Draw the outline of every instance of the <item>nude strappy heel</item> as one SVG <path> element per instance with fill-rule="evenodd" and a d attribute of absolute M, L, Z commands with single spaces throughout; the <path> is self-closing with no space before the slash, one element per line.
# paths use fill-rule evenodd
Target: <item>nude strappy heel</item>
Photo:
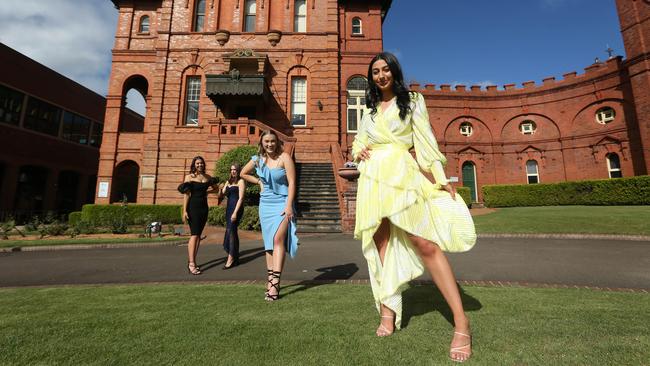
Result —
<path fill-rule="evenodd" d="M 461 363 L 467 361 L 471 356 L 471 351 L 472 339 L 471 335 L 455 331 L 454 333 L 469 339 L 468 343 L 464 345 L 456 347 L 450 347 L 450 353 L 449 357 L 452 361 Z M 456 359 L 452 357 L 455 354 L 461 354 L 467 357 L 463 359 Z"/>
<path fill-rule="evenodd" d="M 376 335 L 379 337 L 386 337 L 391 335 L 395 332 L 394 331 L 393 329 L 392 331 L 387 328 L 380 322 L 380 324 L 377 330 Z M 389 319 L 394 320 L 394 316 L 384 315 L 382 315 L 381 318 L 385 318 Z"/>

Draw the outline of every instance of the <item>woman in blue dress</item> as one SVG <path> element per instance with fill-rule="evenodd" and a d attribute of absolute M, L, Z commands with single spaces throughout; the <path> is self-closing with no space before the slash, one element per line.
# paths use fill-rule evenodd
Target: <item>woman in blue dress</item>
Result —
<path fill-rule="evenodd" d="M 295 164 L 289 155 L 282 150 L 282 143 L 274 131 L 269 130 L 262 133 L 259 144 L 258 155 L 252 157 L 242 170 L 241 177 L 249 183 L 260 185 L 260 195 L 259 214 L 266 256 L 267 272 L 268 277 L 265 297 L 266 301 L 274 301 L 279 298 L 280 286 L 280 279 L 283 268 L 286 251 L 293 258 L 296 254 L 298 243 L 294 213 L 294 207 L 296 192 L 296 181 Z M 257 177 L 250 174 L 255 170 Z"/>
<path fill-rule="evenodd" d="M 227 201 L 226 210 L 226 230 L 224 235 L 223 246 L 228 255 L 227 262 L 222 269 L 229 269 L 239 264 L 239 249 L 238 226 L 244 211 L 243 204 L 245 192 L 245 185 L 244 181 L 240 176 L 240 165 L 236 163 L 231 165 L 229 179 L 222 188 L 220 194 L 226 197 Z"/>

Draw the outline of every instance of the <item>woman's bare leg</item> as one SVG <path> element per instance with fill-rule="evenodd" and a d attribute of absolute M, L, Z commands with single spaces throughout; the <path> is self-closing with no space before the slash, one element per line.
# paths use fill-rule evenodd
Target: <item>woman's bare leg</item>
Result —
<path fill-rule="evenodd" d="M 281 223 L 274 237 L 274 243 L 272 259 L 272 267 L 269 267 L 275 272 L 282 272 L 285 259 L 285 243 L 287 235 L 288 227 L 288 222 L 285 218 Z M 277 296 L 279 291 L 274 287 L 269 284 L 268 291 L 268 296 Z M 277 279 L 278 284 L 280 279 Z"/>
<path fill-rule="evenodd" d="M 199 236 L 192 235 L 188 242 L 188 265 L 189 271 L 193 274 L 197 274 L 201 273 L 196 270 L 196 257 L 198 246 Z"/>
<path fill-rule="evenodd" d="M 388 242 L 390 235 L 390 221 L 386 218 L 384 218 L 373 236 L 374 241 L 380 256 L 380 260 L 383 265 Z M 389 308 L 380 303 L 380 325 L 375 333 L 379 336 L 388 336 L 394 332 L 394 327 L 395 313 Z"/>
<path fill-rule="evenodd" d="M 433 280 L 451 309 L 454 320 L 455 331 L 463 334 L 470 335 L 469 320 L 464 311 L 460 294 L 455 277 L 446 256 L 437 244 L 423 238 L 408 233 L 408 236 L 419 255 L 423 263 L 429 272 Z M 454 352 L 449 356 L 456 360 L 463 361 L 467 359 L 471 354 L 471 347 L 462 348 L 462 352 Z M 460 335 L 454 334 L 451 345 L 452 348 L 459 347 L 469 344 L 469 338 Z"/>

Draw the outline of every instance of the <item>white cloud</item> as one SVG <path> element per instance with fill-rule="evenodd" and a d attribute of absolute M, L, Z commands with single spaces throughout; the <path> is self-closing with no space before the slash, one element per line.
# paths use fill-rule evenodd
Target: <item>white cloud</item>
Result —
<path fill-rule="evenodd" d="M 109 0 L 3 0 L 0 9 L 0 42 L 102 95 L 106 95 L 111 62 L 111 53 L 117 20 L 117 11 Z"/>

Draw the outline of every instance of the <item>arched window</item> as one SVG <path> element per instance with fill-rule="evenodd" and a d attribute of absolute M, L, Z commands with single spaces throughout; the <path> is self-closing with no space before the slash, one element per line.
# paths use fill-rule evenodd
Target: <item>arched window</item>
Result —
<path fill-rule="evenodd" d="M 244 30 L 244 32 L 255 32 L 256 28 L 256 0 L 246 0 L 245 7 Z"/>
<path fill-rule="evenodd" d="M 362 33 L 362 22 L 360 18 L 356 17 L 352 19 L 352 34 L 355 35 L 361 35 Z"/>
<path fill-rule="evenodd" d="M 291 122 L 293 126 L 299 126 L 303 127 L 307 125 L 307 118 L 306 120 L 307 108 L 306 98 L 307 92 L 307 78 L 303 76 L 295 76 L 291 78 Z"/>
<path fill-rule="evenodd" d="M 614 109 L 610 107 L 604 107 L 599 109 L 596 113 L 596 122 L 600 124 L 607 124 L 614 121 L 615 117 L 616 114 Z"/>
<path fill-rule="evenodd" d="M 294 19 L 294 32 L 306 32 L 306 15 L 307 9 L 306 0 L 295 0 Z"/>
<path fill-rule="evenodd" d="M 358 132 L 359 124 L 363 115 L 365 104 L 365 91 L 367 87 L 367 80 L 363 77 L 352 77 L 347 84 L 347 91 L 348 95 L 347 102 L 347 132 Z"/>
<path fill-rule="evenodd" d="M 534 160 L 528 160 L 526 163 L 526 168 L 527 178 L 528 184 L 535 184 L 539 183 L 539 178 L 538 165 L 536 161 Z"/>
<path fill-rule="evenodd" d="M 148 34 L 150 31 L 150 20 L 149 16 L 145 15 L 140 18 L 139 33 L 143 33 Z"/>
<path fill-rule="evenodd" d="M 610 153 L 606 155 L 607 159 L 607 164 L 609 176 L 611 178 L 620 178 L 622 177 L 622 173 L 620 165 L 620 161 L 618 155 L 614 153 Z"/>
<path fill-rule="evenodd" d="M 462 122 L 460 126 L 460 134 L 467 137 L 471 136 L 473 132 L 473 127 L 471 123 L 466 121 L 464 122 Z"/>
<path fill-rule="evenodd" d="M 193 25 L 192 30 L 195 32 L 202 32 L 204 27 L 205 13 L 206 4 L 205 0 L 196 0 L 194 12 Z"/>
<path fill-rule="evenodd" d="M 530 120 L 526 120 L 526 121 L 521 122 L 519 126 L 520 132 L 525 135 L 530 135 L 536 132 L 536 125 L 534 121 Z"/>
<path fill-rule="evenodd" d="M 186 82 L 185 109 L 184 124 L 188 126 L 199 126 L 199 107 L 200 103 L 201 81 L 201 76 L 188 76 Z"/>

